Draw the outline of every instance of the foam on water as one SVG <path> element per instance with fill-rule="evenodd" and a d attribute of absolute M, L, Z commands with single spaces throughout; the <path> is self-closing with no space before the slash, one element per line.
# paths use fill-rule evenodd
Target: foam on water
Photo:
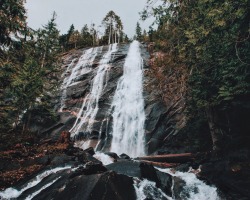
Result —
<path fill-rule="evenodd" d="M 136 192 L 137 200 L 143 200 L 147 199 L 158 200 L 172 200 L 172 198 L 168 196 L 160 189 L 156 187 L 156 183 L 150 181 L 146 179 L 143 180 L 138 182 L 139 181 L 135 179 L 134 187 Z"/>
<path fill-rule="evenodd" d="M 19 197 L 24 191 L 35 186 L 43 180 L 43 179 L 51 174 L 55 173 L 62 170 L 70 169 L 71 167 L 72 166 L 68 166 L 64 167 L 59 167 L 49 170 L 46 171 L 38 175 L 33 179 L 25 186 L 20 190 L 18 190 L 14 188 L 8 188 L 2 192 L 0 192 L 0 197 L 4 199 L 8 199 L 15 198 Z"/>
<path fill-rule="evenodd" d="M 181 199 L 190 200 L 220 200 L 220 198 L 217 191 L 217 188 L 213 186 L 208 185 L 202 181 L 198 179 L 194 173 L 188 172 L 181 172 L 177 171 L 173 173 L 170 169 L 165 169 L 157 168 L 158 170 L 172 175 L 173 176 L 175 176 L 185 181 L 186 185 L 183 188 L 183 190 L 180 195 L 183 198 Z"/>
<path fill-rule="evenodd" d="M 37 191 L 31 194 L 26 198 L 24 199 L 26 200 L 30 200 L 45 189 L 49 187 L 50 186 L 60 178 L 62 177 L 57 177 L 56 179 L 49 183 L 45 185 Z"/>
<path fill-rule="evenodd" d="M 94 157 L 103 163 L 103 165 L 108 165 L 114 162 L 114 159 L 107 155 L 101 152 L 96 152 L 93 157 Z"/>

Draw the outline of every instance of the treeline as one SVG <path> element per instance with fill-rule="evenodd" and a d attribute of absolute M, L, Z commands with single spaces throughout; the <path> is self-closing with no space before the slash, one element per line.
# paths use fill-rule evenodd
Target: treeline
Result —
<path fill-rule="evenodd" d="M 158 1 L 159 6 L 153 7 L 154 1 L 149 0 L 145 10 L 141 14 L 142 18 L 144 19 L 153 14 L 156 20 L 158 26 L 157 30 L 150 29 L 149 36 L 149 40 L 155 43 L 155 48 L 161 51 L 165 54 L 163 74 L 172 73 L 170 72 L 184 67 L 188 77 L 186 97 L 189 122 L 204 119 L 209 126 L 214 150 L 220 152 L 226 149 L 233 151 L 237 149 L 248 148 L 250 127 L 249 123 L 250 115 L 250 23 L 250 17 L 249 0 L 243 0 L 236 1 L 230 0 L 202 0 L 198 1 L 188 0 Z M 162 68 L 162 62 L 158 65 Z"/>
<path fill-rule="evenodd" d="M 123 24 L 120 18 L 114 11 L 109 11 L 102 21 L 102 25 L 101 26 L 97 26 L 93 23 L 92 23 L 89 28 L 87 24 L 85 24 L 81 30 L 82 31 L 75 30 L 73 23 L 70 27 L 67 33 L 60 36 L 59 40 L 62 51 L 66 51 L 75 48 L 81 48 L 85 47 L 94 46 L 105 45 L 113 43 L 128 42 L 129 40 L 128 36 L 123 32 Z"/>
<path fill-rule="evenodd" d="M 100 45 L 104 45 L 117 42 L 123 42 L 129 40 L 123 31 L 123 26 L 120 18 L 112 10 L 107 14 L 103 20 L 103 26 L 105 29 L 105 34 L 100 34 L 97 27 L 93 24 L 89 27 L 85 24 L 80 33 L 76 30 L 72 24 L 67 33 L 61 36 L 56 24 L 56 13 L 53 13 L 52 18 L 41 28 L 37 30 L 33 30 L 27 26 L 26 18 L 26 11 L 24 7 L 25 0 L 1 0 L 0 5 L 0 133 L 6 133 L 20 128 L 15 132 L 26 132 L 32 119 L 32 113 L 39 113 L 41 121 L 55 117 L 53 106 L 50 102 L 54 94 L 59 89 L 59 62 L 61 53 L 74 48 L 79 48 Z"/>

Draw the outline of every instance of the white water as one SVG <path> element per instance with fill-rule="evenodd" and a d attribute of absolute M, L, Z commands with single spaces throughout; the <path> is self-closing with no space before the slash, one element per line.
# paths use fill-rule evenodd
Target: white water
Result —
<path fill-rule="evenodd" d="M 101 152 L 97 152 L 92 156 L 94 157 L 103 163 L 103 165 L 108 165 L 112 163 L 114 163 L 114 159 L 107 155 Z"/>
<path fill-rule="evenodd" d="M 72 168 L 69 166 L 65 166 L 67 167 L 59 167 L 54 169 L 48 170 L 38 175 L 32 180 L 23 188 L 20 190 L 18 190 L 14 188 L 8 188 L 2 192 L 0 192 L 0 197 L 4 199 L 8 199 L 15 198 L 19 197 L 22 193 L 28 189 L 33 187 L 35 186 L 43 180 L 43 179 L 51 174 L 55 173 L 62 170 L 68 169 Z"/>
<path fill-rule="evenodd" d="M 168 200 L 172 200 L 172 198 L 168 196 L 160 189 L 156 187 L 156 183 L 150 181 L 146 179 L 145 179 L 139 182 L 135 181 L 134 186 L 136 192 L 137 200 L 143 200 L 147 199 L 158 200 L 164 200 L 164 199 Z M 201 198 L 200 200 L 202 200 Z"/>
<path fill-rule="evenodd" d="M 62 92 L 61 107 L 59 111 L 62 111 L 65 106 L 66 92 L 68 87 L 74 84 L 73 82 L 76 77 L 80 75 L 82 75 L 91 71 L 92 70 L 90 66 L 92 65 L 98 52 L 103 49 L 101 48 L 103 47 L 97 47 L 95 48 L 91 48 L 84 51 L 82 56 L 79 59 L 76 65 L 75 63 L 76 59 L 73 59 L 71 63 L 69 65 L 63 76 L 66 76 L 71 70 L 70 76 L 64 78 L 63 82 L 62 87 L 61 86 Z"/>
<path fill-rule="evenodd" d="M 183 200 L 220 200 L 220 198 L 217 192 L 217 188 L 213 186 L 210 186 L 206 184 L 202 181 L 198 179 L 194 173 L 188 172 L 181 172 L 177 171 L 173 173 L 170 169 L 163 169 L 157 168 L 158 170 L 172 175 L 173 176 L 175 176 L 185 181 L 186 185 L 183 188 L 183 190 L 180 195 Z M 186 195 L 187 193 L 188 195 L 188 196 Z"/>
<path fill-rule="evenodd" d="M 45 185 L 37 191 L 33 193 L 26 198 L 24 199 L 27 200 L 32 200 L 32 198 L 36 196 L 38 194 L 43 190 L 47 188 L 53 184 L 55 183 L 53 182 L 55 182 L 60 178 L 62 177 L 57 177 L 56 179 L 49 183 Z"/>
<path fill-rule="evenodd" d="M 80 130 L 84 131 L 85 132 L 91 132 L 92 126 L 99 108 L 99 105 L 98 105 L 102 92 L 105 87 L 104 82 L 106 82 L 105 80 L 105 76 L 107 76 L 107 73 L 111 66 L 109 62 L 111 59 L 112 54 L 117 51 L 117 44 L 111 44 L 113 45 L 109 45 L 109 47 L 108 52 L 103 55 L 103 57 L 100 62 L 98 68 L 96 75 L 93 80 L 93 81 L 90 94 L 87 95 L 77 116 L 77 118 L 73 126 L 70 131 L 71 133 L 71 137 L 73 137 L 78 134 Z M 85 112 L 84 108 L 86 108 Z"/>
<path fill-rule="evenodd" d="M 123 76 L 119 79 L 116 91 L 113 100 L 112 105 L 113 115 L 113 129 L 112 133 L 113 137 L 111 147 L 111 151 L 118 153 L 125 153 L 133 157 L 145 155 L 144 145 L 144 129 L 145 115 L 144 110 L 143 87 L 143 62 L 140 51 L 139 42 L 134 40 L 130 46 L 129 50 L 124 66 L 124 71 Z"/>

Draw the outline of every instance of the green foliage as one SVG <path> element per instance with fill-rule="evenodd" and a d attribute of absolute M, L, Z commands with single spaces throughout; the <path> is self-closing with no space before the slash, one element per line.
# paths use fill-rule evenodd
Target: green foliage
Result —
<path fill-rule="evenodd" d="M 136 27 L 136 35 L 135 36 L 136 40 L 141 41 L 142 41 L 143 37 L 142 36 L 142 30 L 140 26 L 139 22 L 137 22 Z"/>
<path fill-rule="evenodd" d="M 250 60 L 249 17 L 248 0 L 235 1 L 221 0 L 222 1 L 208 0 L 201 1 L 171 1 L 169 5 L 165 7 L 165 0 L 162 5 L 153 9 L 158 25 L 157 34 L 154 39 L 157 45 L 163 50 L 171 53 L 172 57 L 178 62 L 184 63 L 192 71 L 192 75 L 190 76 L 191 94 L 196 101 L 198 107 L 207 107 L 211 105 L 218 106 L 226 102 L 230 104 L 233 100 L 250 94 L 249 71 Z M 147 14 L 144 12 L 143 18 Z"/>
<path fill-rule="evenodd" d="M 121 20 L 119 16 L 114 13 L 116 12 L 110 10 L 104 18 L 102 22 L 105 27 L 105 33 L 103 38 L 108 40 L 107 41 L 103 41 L 108 44 L 113 43 L 118 43 L 121 41 L 123 33 L 123 25 Z"/>
<path fill-rule="evenodd" d="M 0 113 L 1 123 L 6 125 L 0 127 L 0 132 L 5 132 L 12 127 L 13 124 L 18 125 L 24 113 L 29 113 L 30 110 L 42 103 L 41 99 L 48 95 L 48 92 L 52 92 L 58 81 L 56 74 L 58 70 L 57 67 L 58 56 L 60 48 L 59 43 L 59 32 L 56 26 L 55 19 L 56 21 L 56 15 L 54 12 L 51 20 L 42 28 L 36 31 L 31 31 L 26 35 L 34 35 L 34 37 L 30 37 L 25 39 L 21 39 L 12 43 L 7 49 L 1 49 L 0 52 L 0 88 L 1 92 L 0 97 Z M 20 33 L 17 29 L 14 34 Z"/>
<path fill-rule="evenodd" d="M 27 59 L 21 68 L 21 69 L 16 72 L 13 78 L 13 80 L 11 86 L 11 96 L 13 96 L 13 100 L 12 102 L 14 106 L 15 106 L 17 110 L 21 111 L 29 109 L 35 103 L 37 98 L 42 94 L 43 90 L 43 80 L 42 73 L 43 73 L 41 68 L 36 61 L 30 58 L 27 58 Z"/>
<path fill-rule="evenodd" d="M 85 24 L 81 31 L 81 35 L 80 44 L 81 47 L 87 47 L 92 45 L 92 39 L 91 34 L 90 32 L 87 24 Z"/>
<path fill-rule="evenodd" d="M 8 46 L 13 42 L 13 38 L 17 39 L 19 38 L 18 33 L 23 35 L 27 34 L 25 9 L 24 6 L 24 0 L 1 0 L 0 3 L 0 45 L 4 45 Z"/>
<path fill-rule="evenodd" d="M 164 1 L 157 7 L 152 6 L 154 1 L 149 0 L 146 8 L 141 15 L 144 19 L 153 13 L 156 19 L 155 22 L 158 26 L 157 30 L 150 30 L 149 35 L 150 41 L 154 41 L 156 48 L 167 53 L 171 61 L 172 65 L 179 64 L 186 66 L 189 72 L 188 89 L 188 108 L 191 117 L 196 115 L 196 111 L 201 112 L 209 111 L 206 119 L 223 133 L 229 133 L 233 126 L 231 122 L 235 117 L 236 112 L 231 111 L 242 106 L 248 109 L 247 104 L 250 100 L 250 32 L 249 25 L 250 13 L 248 0 L 241 0 L 237 1 L 229 0 L 223 0 L 177 1 L 179 0 Z M 220 113 L 220 118 L 216 119 L 213 117 Z M 227 126 L 222 126 L 225 122 L 227 122 Z M 249 130 L 249 125 L 244 128 Z M 210 120 L 214 118 L 215 122 Z M 241 112 L 237 112 L 239 116 Z M 215 130 L 211 129 L 211 133 Z"/>

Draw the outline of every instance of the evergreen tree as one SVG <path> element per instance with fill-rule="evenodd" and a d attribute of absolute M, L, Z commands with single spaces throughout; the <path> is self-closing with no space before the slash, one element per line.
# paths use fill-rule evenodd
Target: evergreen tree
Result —
<path fill-rule="evenodd" d="M 26 15 L 24 5 L 25 0 L 1 0 L 0 3 L 0 45 L 5 45 L 9 46 L 13 40 L 13 38 L 18 39 L 19 37 L 18 33 L 19 34 L 23 36 L 25 36 L 28 32 L 26 22 Z"/>
<path fill-rule="evenodd" d="M 108 38 L 108 44 L 113 43 L 121 42 L 120 41 L 123 29 L 123 25 L 121 21 L 120 17 L 115 14 L 114 11 L 111 11 L 107 13 L 107 14 L 104 18 L 102 22 L 104 24 L 105 28 L 105 33 L 104 38 Z"/>
<path fill-rule="evenodd" d="M 148 41 L 148 36 L 146 31 L 145 28 L 143 32 L 142 39 L 145 43 L 146 42 Z"/>
<path fill-rule="evenodd" d="M 34 32 L 35 37 L 28 40 L 19 42 L 21 45 L 17 47 L 13 46 L 5 52 L 6 58 L 12 61 L 1 69 L 7 70 L 5 72 L 1 70 L 0 79 L 5 83 L 9 83 L 3 89 L 3 95 L 0 99 L 2 105 L 4 105 L 4 109 L 0 111 L 1 121 L 6 122 L 5 127 L 0 127 L 0 131 L 2 131 L 10 125 L 15 122 L 16 126 L 24 113 L 29 113 L 35 106 L 40 104 L 40 99 L 48 95 L 48 90 L 50 93 L 58 81 L 55 74 L 58 71 L 57 66 L 57 62 L 59 50 L 59 31 L 57 30 L 55 20 L 57 14 L 53 13 L 52 19 L 42 28 Z M 25 131 L 25 126 L 23 126 Z"/>
<path fill-rule="evenodd" d="M 73 46 L 75 49 L 77 46 L 77 45 L 80 41 L 80 34 L 78 30 L 75 31 L 70 35 L 69 40 L 68 42 L 69 46 Z"/>
<path fill-rule="evenodd" d="M 97 32 L 95 28 L 95 24 L 93 23 L 91 24 L 90 33 L 92 37 L 92 46 L 95 46 L 97 42 L 97 36 L 98 38 L 97 33 Z"/>
<path fill-rule="evenodd" d="M 136 37 L 135 35 L 136 40 L 141 41 L 142 41 L 142 30 L 140 26 L 139 22 L 137 22 L 136 27 Z"/>
<path fill-rule="evenodd" d="M 72 44 L 71 46 L 69 41 L 70 39 L 71 35 L 74 33 L 75 29 L 73 24 L 72 24 L 69 29 L 67 33 L 67 49 L 69 49 L 73 48 Z"/>
<path fill-rule="evenodd" d="M 81 31 L 80 43 L 81 47 L 88 47 L 92 45 L 92 38 L 87 24 L 85 24 Z"/>

